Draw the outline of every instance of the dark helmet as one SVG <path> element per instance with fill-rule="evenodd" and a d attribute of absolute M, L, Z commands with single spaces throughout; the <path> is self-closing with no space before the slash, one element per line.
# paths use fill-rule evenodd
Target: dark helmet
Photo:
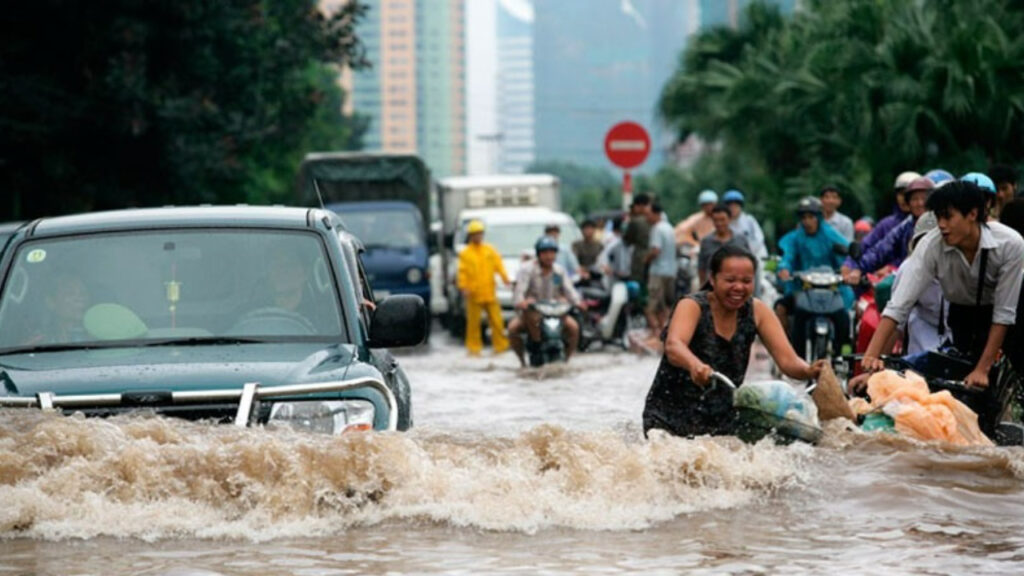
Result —
<path fill-rule="evenodd" d="M 800 215 L 807 213 L 818 215 L 822 214 L 822 202 L 817 198 L 809 196 L 801 199 L 798 203 L 796 213 Z"/>
<path fill-rule="evenodd" d="M 545 251 L 559 251 L 559 244 L 552 238 L 548 236 L 543 236 L 537 240 L 535 244 L 535 251 L 537 255 Z"/>

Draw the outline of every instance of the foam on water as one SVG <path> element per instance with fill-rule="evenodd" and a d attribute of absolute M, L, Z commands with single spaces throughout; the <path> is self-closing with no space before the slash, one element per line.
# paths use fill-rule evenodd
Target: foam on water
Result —
<path fill-rule="evenodd" d="M 806 446 L 778 447 L 766 442 L 751 447 L 731 438 L 686 440 L 655 434 L 648 442 L 611 431 L 572 431 L 546 424 L 506 438 L 421 431 L 405 434 L 361 433 L 335 437 L 272 430 L 211 426 L 155 417 L 132 417 L 104 420 L 48 415 L 37 412 L 6 411 L 0 423 L 0 536 L 53 539 L 109 536 L 151 539 L 186 537 L 263 539 L 329 534 L 386 521 L 433 522 L 491 530 L 530 532 L 553 527 L 593 530 L 636 530 L 695 511 L 737 507 L 805 482 L 805 462 L 814 449 Z"/>

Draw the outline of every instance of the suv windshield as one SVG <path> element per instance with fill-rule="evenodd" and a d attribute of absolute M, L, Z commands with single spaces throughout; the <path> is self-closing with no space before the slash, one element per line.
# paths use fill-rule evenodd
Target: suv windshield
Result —
<path fill-rule="evenodd" d="M 38 240 L 20 245 L 0 295 L 0 348 L 69 347 L 186 340 L 192 342 L 236 340 L 336 340 L 343 334 L 337 289 L 320 238 L 310 233 L 246 229 L 232 230 L 139 231 Z"/>
<path fill-rule="evenodd" d="M 383 247 L 394 248 L 411 248 L 425 244 L 422 228 L 416 214 L 412 211 L 397 209 L 382 209 L 378 211 L 365 210 L 347 211 L 341 211 L 343 221 L 347 230 L 360 239 L 366 248 L 370 249 Z"/>

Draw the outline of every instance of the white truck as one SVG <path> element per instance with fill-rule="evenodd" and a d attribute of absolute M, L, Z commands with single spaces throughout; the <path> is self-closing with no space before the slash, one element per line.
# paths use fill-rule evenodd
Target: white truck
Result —
<path fill-rule="evenodd" d="M 523 174 L 443 178 L 438 183 L 438 195 L 447 255 L 439 265 L 447 273 L 434 275 L 445 279 L 444 291 L 448 300 L 446 323 L 452 333 L 461 336 L 465 328 L 464 309 L 460 293 L 455 284 L 458 254 L 466 245 L 466 226 L 470 220 L 481 220 L 485 226 L 485 241 L 495 246 L 501 255 L 510 279 L 514 280 L 525 253 L 532 256 L 534 243 L 544 232 L 546 226 L 554 224 L 561 228 L 560 245 L 562 250 L 570 250 L 572 243 L 581 238 L 581 232 L 572 217 L 560 211 L 559 181 L 557 177 L 545 174 Z M 513 314 L 511 288 L 504 287 L 499 283 L 497 295 L 505 316 L 509 317 Z"/>

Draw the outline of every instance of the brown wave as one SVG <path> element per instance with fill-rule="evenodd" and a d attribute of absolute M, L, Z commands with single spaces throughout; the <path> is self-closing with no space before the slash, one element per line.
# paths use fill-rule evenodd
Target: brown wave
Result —
<path fill-rule="evenodd" d="M 149 539 L 176 537 L 233 537 L 255 539 L 335 533 L 359 526 L 408 519 L 488 529 L 530 532 L 550 527 L 602 530 L 637 529 L 695 511 L 740 506 L 802 482 L 810 447 L 779 447 L 766 443 L 750 446 L 731 438 L 685 440 L 656 434 L 649 442 L 617 432 L 576 432 L 547 424 L 509 438 L 444 434 L 423 430 L 405 434 L 360 433 L 331 437 L 274 430 L 205 425 L 151 416 L 99 420 L 6 410 L 0 421 L 0 537 L 87 538 L 105 535 Z"/>

